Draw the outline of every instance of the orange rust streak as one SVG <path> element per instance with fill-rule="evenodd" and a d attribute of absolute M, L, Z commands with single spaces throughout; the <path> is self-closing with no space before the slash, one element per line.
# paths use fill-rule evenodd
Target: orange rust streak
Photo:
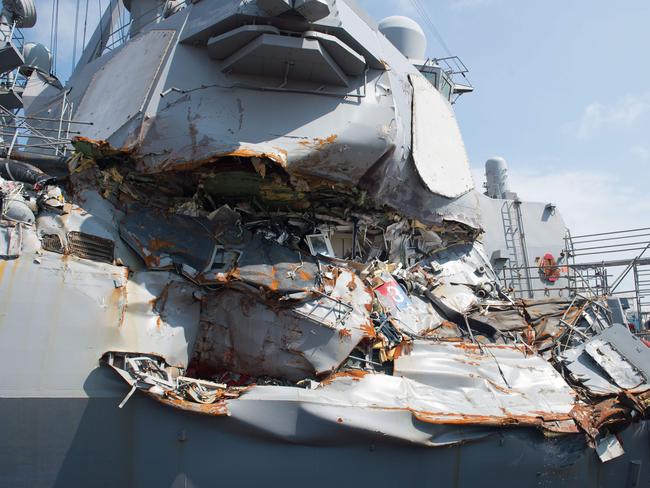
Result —
<path fill-rule="evenodd" d="M 436 424 L 464 425 L 471 424 L 475 424 L 495 426 L 521 425 L 534 426 L 542 426 L 545 422 L 554 421 L 571 420 L 571 416 L 567 414 L 559 414 L 545 413 L 543 417 L 520 415 L 510 415 L 502 417 L 498 417 L 479 415 L 467 415 L 444 413 L 421 412 L 408 409 L 416 418 L 424 422 Z"/>
<path fill-rule="evenodd" d="M 336 134 L 333 134 L 326 138 L 314 138 L 314 140 L 318 146 L 319 147 L 321 148 L 336 141 L 338 137 Z"/>
<path fill-rule="evenodd" d="M 126 316 L 127 298 L 127 287 L 125 286 L 114 288 L 115 289 L 111 292 L 110 303 L 118 309 L 119 316 L 118 323 L 118 327 L 122 327 L 125 321 Z"/>
<path fill-rule="evenodd" d="M 2 282 L 3 276 L 7 265 L 7 261 L 5 260 L 0 260 L 0 282 Z"/>
<path fill-rule="evenodd" d="M 394 350 L 393 359 L 397 359 L 404 355 L 408 355 L 410 354 L 412 349 L 412 345 L 411 343 L 407 341 L 403 341 L 394 348 Z"/>
<path fill-rule="evenodd" d="M 334 373 L 322 381 L 321 380 L 321 385 L 328 385 L 332 383 L 339 378 L 351 378 L 355 381 L 360 381 L 362 378 L 371 373 L 361 370 L 349 370 L 335 373 Z"/>
<path fill-rule="evenodd" d="M 285 165 L 286 161 L 284 155 L 280 155 L 271 153 L 262 153 L 249 149 L 238 149 L 238 150 L 222 155 L 225 156 L 248 157 L 255 157 L 266 158 L 271 160 L 283 166 Z"/>
<path fill-rule="evenodd" d="M 170 162 L 166 164 L 161 168 L 156 168 L 155 172 L 160 170 L 174 172 L 190 171 L 207 165 L 217 163 L 221 158 L 230 157 L 240 157 L 249 158 L 256 157 L 270 160 L 284 168 L 285 167 L 288 154 L 286 150 L 277 148 L 278 154 L 272 153 L 258 152 L 254 150 L 241 148 L 234 151 L 218 154 L 202 159 L 196 159 L 191 161 L 177 162 Z M 145 173 L 149 172 L 145 170 Z"/>
<path fill-rule="evenodd" d="M 374 327 L 372 324 L 366 323 L 361 326 L 361 329 L 366 337 L 371 338 L 375 338 L 376 336 L 376 332 Z"/>
<path fill-rule="evenodd" d="M 170 397 L 162 397 L 157 395 L 149 394 L 148 395 L 161 403 L 178 409 L 195 413 L 217 416 L 229 416 L 227 405 L 224 400 L 211 404 L 200 404 Z"/>
<path fill-rule="evenodd" d="M 513 345 L 495 344 L 481 344 L 481 345 L 469 342 L 462 342 L 455 345 L 456 348 L 472 351 L 479 351 L 483 349 L 495 349 L 520 350 L 517 346 Z"/>
<path fill-rule="evenodd" d="M 313 279 L 313 276 L 310 274 L 302 270 L 301 269 L 298 273 L 299 277 L 304 281 L 308 281 Z"/>
<path fill-rule="evenodd" d="M 154 238 L 149 243 L 148 248 L 152 251 L 158 251 L 164 248 L 174 247 L 175 245 L 174 243 Z"/>
<path fill-rule="evenodd" d="M 339 335 L 341 339 L 351 337 L 351 329 L 345 328 L 341 329 L 339 329 Z"/>

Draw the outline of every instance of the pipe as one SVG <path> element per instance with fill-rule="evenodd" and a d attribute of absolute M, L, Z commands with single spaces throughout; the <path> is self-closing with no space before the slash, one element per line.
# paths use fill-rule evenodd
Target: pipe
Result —
<path fill-rule="evenodd" d="M 10 159 L 4 159 L 0 161 L 0 177 L 1 177 L 7 180 L 16 181 L 33 185 L 44 185 L 56 179 L 45 173 L 37 167 L 27 163 Z"/>
<path fill-rule="evenodd" d="M 67 165 L 68 158 L 54 155 L 36 153 L 25 151 L 16 151 L 11 154 L 11 160 L 26 163 L 45 173 L 51 177 L 62 177 L 70 175 Z M 0 159 L 0 163 L 2 163 L 3 159 Z"/>

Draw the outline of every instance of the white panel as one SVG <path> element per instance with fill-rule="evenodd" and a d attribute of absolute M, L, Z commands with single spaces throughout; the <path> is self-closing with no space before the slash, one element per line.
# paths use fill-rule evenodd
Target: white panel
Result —
<path fill-rule="evenodd" d="M 459 197 L 473 188 L 473 182 L 468 159 L 456 118 L 449 104 L 442 96 L 424 77 L 411 75 L 410 80 L 414 90 L 413 97 L 413 157 L 417 171 L 427 188 L 433 193 L 449 198 Z"/>
<path fill-rule="evenodd" d="M 127 44 L 95 74 L 74 116 L 75 120 L 86 121 L 94 121 L 95 125 L 85 128 L 83 135 L 93 139 L 107 139 L 127 122 L 142 111 L 174 35 L 174 30 L 154 30 L 138 36 Z"/>

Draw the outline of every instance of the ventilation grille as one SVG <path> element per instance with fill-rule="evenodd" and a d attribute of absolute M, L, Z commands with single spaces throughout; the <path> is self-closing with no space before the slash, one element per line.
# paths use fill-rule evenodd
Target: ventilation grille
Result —
<path fill-rule="evenodd" d="M 64 254 L 64 246 L 59 235 L 53 234 L 42 235 L 42 248 L 48 251 L 55 252 L 55 253 Z"/>
<path fill-rule="evenodd" d="M 114 256 L 114 241 L 79 232 L 68 232 L 68 245 L 69 253 L 81 258 L 101 262 L 112 263 Z"/>

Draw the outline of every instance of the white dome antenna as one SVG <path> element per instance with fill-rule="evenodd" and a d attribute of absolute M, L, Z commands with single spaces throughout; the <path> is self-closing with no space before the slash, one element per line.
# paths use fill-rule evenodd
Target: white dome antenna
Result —
<path fill-rule="evenodd" d="M 427 45 L 427 39 L 421 26 L 416 22 L 408 17 L 400 16 L 392 16 L 384 19 L 379 23 L 379 31 L 407 58 L 414 64 L 421 64 L 424 62 Z"/>

